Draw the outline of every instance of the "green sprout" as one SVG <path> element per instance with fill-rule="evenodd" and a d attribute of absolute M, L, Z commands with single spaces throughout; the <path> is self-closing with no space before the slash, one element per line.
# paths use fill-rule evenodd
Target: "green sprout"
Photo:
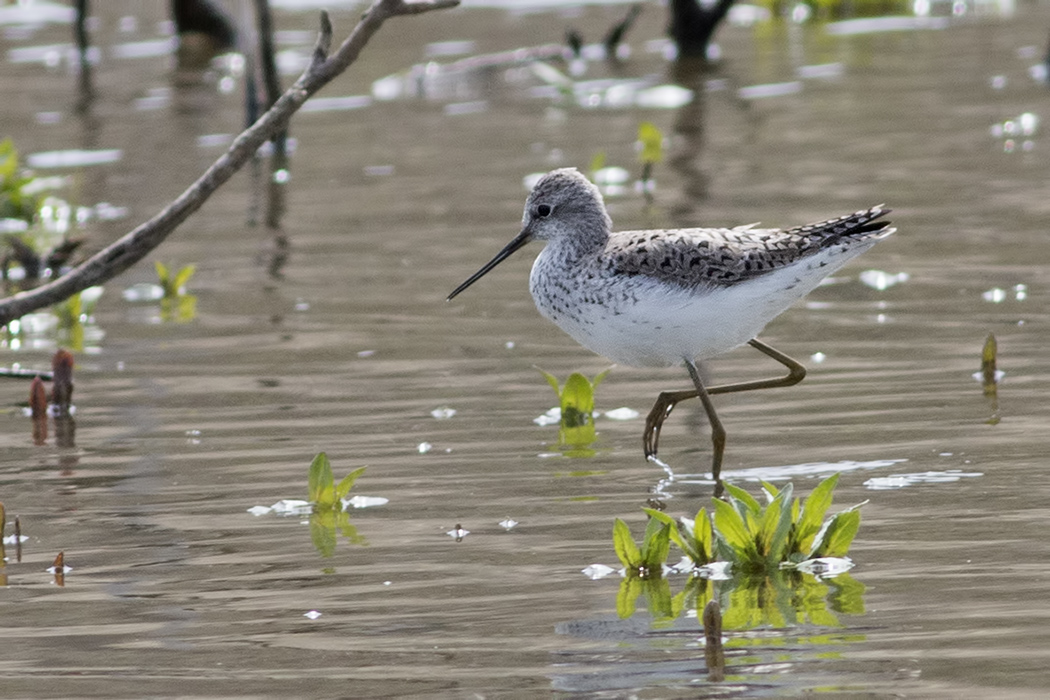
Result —
<path fill-rule="evenodd" d="M 168 321 L 186 322 L 193 319 L 196 311 L 196 296 L 186 293 L 186 284 L 195 272 L 195 265 L 186 265 L 173 274 L 169 268 L 159 261 L 155 261 L 155 267 L 158 277 L 159 284 L 163 291 L 163 296 L 161 300 L 161 316 L 163 320 Z"/>
<path fill-rule="evenodd" d="M 671 526 L 655 519 L 648 520 L 641 547 L 636 545 L 625 522 L 618 518 L 614 522 L 613 532 L 614 544 L 617 556 L 624 565 L 626 574 L 621 584 L 616 603 L 618 615 L 622 618 L 630 617 L 634 612 L 638 597 L 644 593 L 651 613 L 656 619 L 668 619 L 676 616 L 668 582 L 663 576 L 663 567 L 669 552 Z"/>
<path fill-rule="evenodd" d="M 185 285 L 195 272 L 195 265 L 186 265 L 173 275 L 167 266 L 159 261 L 155 261 L 155 267 L 158 277 L 159 283 L 163 291 L 164 298 L 176 298 L 186 294 Z"/>
<path fill-rule="evenodd" d="M 355 482 L 364 472 L 366 468 L 362 467 L 353 471 L 336 484 L 330 462 L 326 454 L 322 451 L 314 459 L 310 466 L 308 479 L 309 501 L 314 505 L 314 510 L 333 509 L 342 509 L 341 500 L 345 498 Z"/>
<path fill-rule="evenodd" d="M 605 378 L 609 370 L 604 371 L 595 376 L 594 380 L 589 380 L 581 373 L 575 372 L 570 375 L 563 386 L 559 385 L 557 378 L 543 370 L 539 370 L 557 394 L 559 399 L 560 419 L 559 440 L 561 445 L 570 448 L 565 454 L 572 456 L 591 456 L 593 451 L 586 449 L 596 440 L 596 434 L 593 417 L 594 411 L 594 392 L 599 383 Z"/>
<path fill-rule="evenodd" d="M 650 193 L 653 167 L 663 159 L 663 134 L 652 122 L 640 122 L 638 130 L 639 159 L 642 164 L 641 180 L 645 192 Z"/>
<path fill-rule="evenodd" d="M 652 518 L 669 526 L 669 538 L 679 547 L 695 566 L 700 567 L 715 561 L 713 545 L 714 541 L 711 521 L 705 508 L 700 509 L 693 520 L 682 518 L 679 522 L 666 513 L 654 509 L 644 508 L 645 512 Z"/>
<path fill-rule="evenodd" d="M 625 523 L 617 518 L 614 525 L 613 546 L 626 571 L 617 600 L 617 610 L 622 618 L 633 614 L 637 598 L 644 593 L 651 613 L 657 620 L 673 618 L 690 605 L 699 612 L 708 601 L 717 599 L 726 611 L 724 622 L 726 629 L 745 629 L 761 625 L 778 627 L 806 623 L 838 625 L 835 613 L 862 614 L 864 586 L 844 572 L 821 576 L 829 564 L 824 558 L 844 558 L 858 531 L 862 503 L 825 518 L 840 474 L 835 474 L 819 483 L 804 502 L 794 496 L 791 483 L 779 489 L 764 481 L 765 506 L 741 488 L 726 484 L 726 501 L 715 499 L 713 514 L 702 508 L 694 518 L 677 520 L 662 511 L 644 508 L 650 517 L 641 547 L 635 544 Z M 683 591 L 672 598 L 662 575 L 670 544 L 675 543 L 698 570 L 719 561 L 728 563 L 733 578 L 712 582 L 709 572 L 694 572 Z"/>
<path fill-rule="evenodd" d="M 828 557 L 844 557 L 860 526 L 860 507 L 867 501 L 840 512 L 825 521 L 824 517 L 831 503 L 833 492 L 839 477 L 837 473 L 819 483 L 803 504 L 798 498 L 792 500 L 793 486 L 789 483 L 779 490 L 767 482 L 761 482 L 768 501 L 764 507 L 746 491 L 726 483 L 727 501 L 715 500 L 714 531 L 717 552 L 732 564 L 734 571 L 747 575 L 757 575 L 783 568 L 791 568 L 807 560 Z"/>
<path fill-rule="evenodd" d="M 0 144 L 0 218 L 13 218 L 22 220 L 28 223 L 32 223 L 36 215 L 38 207 L 37 198 L 24 192 L 23 188 L 34 179 L 30 176 L 25 175 L 20 165 L 17 151 L 11 139 L 4 139 Z"/>
<path fill-rule="evenodd" d="M 365 472 L 365 466 L 353 471 L 336 484 L 330 462 L 326 454 L 322 452 L 315 457 L 310 466 L 308 479 L 309 499 L 313 507 L 310 519 L 311 540 L 323 557 L 331 557 L 334 553 L 338 530 L 353 544 L 367 544 L 350 522 L 348 512 L 343 509 L 342 501 L 347 495 L 357 479 Z"/>
<path fill-rule="evenodd" d="M 624 565 L 628 576 L 633 576 L 644 579 L 662 577 L 663 566 L 669 553 L 671 526 L 656 519 L 649 519 L 643 538 L 641 547 L 636 545 L 625 522 L 617 517 L 614 523 L 613 533 L 614 545 L 617 556 Z"/>

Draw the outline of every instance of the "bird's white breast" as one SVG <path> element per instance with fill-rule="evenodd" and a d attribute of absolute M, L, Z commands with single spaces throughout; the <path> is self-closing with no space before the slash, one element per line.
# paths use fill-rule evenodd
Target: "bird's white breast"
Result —
<path fill-rule="evenodd" d="M 699 286 L 690 288 L 645 275 L 630 276 L 602 273 L 599 265 L 562 258 L 549 244 L 537 257 L 530 276 L 530 290 L 539 311 L 585 347 L 620 364 L 643 367 L 678 365 L 687 357 L 701 361 L 726 352 L 756 337 L 766 324 L 818 285 L 820 281 L 868 246 L 860 246 L 847 250 L 835 247 L 760 276 L 726 286 Z"/>

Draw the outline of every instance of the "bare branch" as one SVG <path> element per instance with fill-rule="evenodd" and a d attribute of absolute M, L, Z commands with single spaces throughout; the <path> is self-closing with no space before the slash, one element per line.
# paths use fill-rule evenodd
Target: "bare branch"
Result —
<path fill-rule="evenodd" d="M 155 216 L 86 260 L 69 273 L 43 286 L 0 300 L 0 325 L 4 325 L 32 311 L 58 302 L 89 287 L 103 283 L 130 268 L 153 250 L 247 162 L 260 146 L 284 128 L 291 117 L 307 99 L 353 63 L 366 43 L 385 21 L 394 16 L 415 14 L 457 6 L 460 0 L 375 0 L 348 37 L 331 57 L 327 56 L 331 43 L 332 29 L 327 13 L 322 11 L 320 32 L 310 65 L 299 78 L 266 113 L 237 137 L 226 152 L 221 156 L 186 190 Z"/>
<path fill-rule="evenodd" d="M 313 54 L 310 69 L 313 69 L 317 65 L 324 62 L 327 58 L 330 50 L 333 30 L 328 12 L 322 8 L 320 15 L 320 30 Z"/>

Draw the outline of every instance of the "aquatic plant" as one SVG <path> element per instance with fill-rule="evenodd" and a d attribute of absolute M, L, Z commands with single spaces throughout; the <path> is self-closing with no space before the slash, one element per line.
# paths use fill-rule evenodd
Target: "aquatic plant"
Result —
<path fill-rule="evenodd" d="M 0 140 L 0 219 L 18 219 L 27 223 L 32 223 L 36 215 L 38 207 L 38 197 L 25 191 L 25 186 L 32 182 L 33 177 L 25 173 L 20 165 L 18 154 L 11 139 Z"/>
<path fill-rule="evenodd" d="M 659 128 L 652 123 L 647 121 L 639 123 L 638 132 L 638 140 L 639 160 L 642 164 L 643 168 L 640 180 L 648 190 L 648 182 L 652 179 L 652 168 L 663 160 L 663 135 Z"/>
<path fill-rule="evenodd" d="M 313 505 L 315 511 L 322 509 L 342 509 L 341 500 L 345 498 L 355 482 L 364 472 L 366 468 L 362 467 L 353 471 L 336 484 L 330 462 L 325 452 L 321 452 L 315 457 L 310 466 L 308 480 L 309 500 Z"/>
<path fill-rule="evenodd" d="M 163 320 L 169 321 L 186 322 L 191 320 L 195 317 L 196 305 L 196 296 L 187 293 L 186 284 L 195 272 L 195 265 L 186 265 L 173 274 L 169 267 L 156 260 L 154 264 L 158 277 L 158 281 L 163 293 L 161 300 L 161 316 Z"/>
<path fill-rule="evenodd" d="M 670 516 L 657 510 L 645 509 L 651 518 L 672 527 L 671 539 L 698 568 L 717 560 L 730 562 L 734 574 L 759 575 L 785 568 L 797 567 L 801 563 L 829 557 L 844 557 L 860 527 L 860 509 L 865 502 L 846 509 L 825 520 L 839 476 L 837 472 L 818 484 L 804 503 L 797 498 L 792 500 L 793 484 L 789 483 L 779 490 L 767 482 L 761 482 L 767 503 L 763 505 L 743 489 L 726 483 L 726 500 L 714 499 L 713 519 L 709 519 L 705 509 L 701 509 L 694 519 L 676 521 Z"/>
<path fill-rule="evenodd" d="M 711 521 L 705 508 L 700 509 L 693 520 L 686 519 L 676 520 L 671 516 L 661 511 L 650 508 L 644 508 L 645 512 L 655 521 L 661 522 L 668 526 L 670 540 L 676 544 L 696 567 L 703 566 L 715 561 L 713 546 L 714 540 Z"/>
<path fill-rule="evenodd" d="M 592 381 L 579 372 L 572 372 L 563 385 L 559 385 L 557 377 L 538 368 L 558 396 L 560 413 L 559 426 L 559 443 L 571 449 L 564 454 L 571 456 L 588 456 L 594 452 L 585 449 L 597 439 L 594 423 L 594 394 L 596 388 L 608 373 L 609 369 L 599 373 Z"/>
<path fill-rule="evenodd" d="M 331 465 L 326 453 L 320 452 L 310 464 L 308 479 L 308 494 L 312 509 L 309 522 L 312 542 L 323 557 L 331 557 L 334 553 L 338 531 L 352 543 L 363 545 L 368 544 L 350 522 L 348 512 L 343 509 L 343 501 L 356 481 L 367 469 L 363 467 L 353 470 L 336 485 Z"/>
<path fill-rule="evenodd" d="M 662 577 L 664 564 L 669 554 L 671 525 L 656 519 L 650 519 L 645 530 L 641 547 L 635 544 L 627 524 L 618 518 L 614 520 L 613 534 L 614 546 L 617 556 L 624 565 L 627 576 L 632 576 L 644 579 Z"/>
<path fill-rule="evenodd" d="M 166 265 L 156 260 L 154 264 L 158 277 L 158 281 L 164 293 L 164 298 L 175 298 L 186 294 L 185 285 L 195 272 L 195 265 L 190 264 L 183 267 L 173 274 Z"/>
<path fill-rule="evenodd" d="M 635 611 L 637 599 L 644 594 L 650 614 L 657 619 L 672 619 L 681 611 L 675 609 L 668 582 L 663 575 L 665 562 L 669 551 L 671 526 L 655 519 L 649 519 L 640 548 L 634 541 L 627 525 L 622 519 L 616 518 L 613 529 L 614 546 L 617 555 L 624 567 L 624 576 L 619 589 L 616 605 L 618 615 L 622 618 L 630 617 Z"/>

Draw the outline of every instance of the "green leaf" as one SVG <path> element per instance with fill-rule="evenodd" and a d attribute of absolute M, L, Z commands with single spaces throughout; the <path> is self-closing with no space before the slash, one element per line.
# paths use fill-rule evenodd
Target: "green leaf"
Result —
<path fill-rule="evenodd" d="M 175 293 L 180 293 L 195 272 L 195 265 L 191 264 L 183 267 L 176 275 L 172 284 L 172 287 Z"/>
<path fill-rule="evenodd" d="M 762 506 L 748 492 L 738 487 L 728 483 L 724 484 L 727 494 L 737 507 L 738 511 L 743 518 L 745 514 L 745 509 L 756 516 L 762 512 Z M 741 504 L 745 508 L 740 508 Z"/>
<path fill-rule="evenodd" d="M 697 549 L 703 558 L 703 562 L 696 562 L 701 565 L 709 563 L 714 560 L 713 547 L 713 542 L 712 523 L 705 508 L 701 508 L 696 515 L 693 526 L 693 536 Z"/>
<path fill-rule="evenodd" d="M 689 558 L 695 561 L 692 542 L 684 537 L 679 528 L 679 523 L 671 516 L 664 512 L 650 508 L 643 508 L 643 511 L 654 520 L 669 526 L 669 539 L 675 543 Z"/>
<path fill-rule="evenodd" d="M 355 482 L 365 471 L 367 467 L 362 467 L 353 471 L 341 480 L 335 488 L 335 495 L 337 500 L 345 498 Z"/>
<path fill-rule="evenodd" d="M 770 569 L 775 569 L 781 562 L 785 560 L 789 534 L 792 526 L 791 509 L 791 500 L 793 492 L 793 485 L 788 482 L 767 508 L 763 529 L 766 541 L 766 552 L 767 564 Z M 771 513 L 774 509 L 778 513 L 775 519 Z"/>
<path fill-rule="evenodd" d="M 169 278 L 170 278 L 168 269 L 161 261 L 155 261 L 154 263 L 160 285 L 165 288 L 166 295 L 169 287 Z"/>
<path fill-rule="evenodd" d="M 337 502 L 335 492 L 334 479 L 330 463 L 325 452 L 321 452 L 314 459 L 309 468 L 308 486 L 309 490 L 309 500 L 322 508 L 332 508 Z"/>
<path fill-rule="evenodd" d="M 731 548 L 738 559 L 744 558 L 747 552 L 753 549 L 752 541 L 744 522 L 737 510 L 724 501 L 717 499 L 713 501 L 715 507 L 714 520 L 715 528 Z"/>
<path fill-rule="evenodd" d="M 663 136 L 661 132 L 655 125 L 650 122 L 643 122 L 639 124 L 638 135 L 638 139 L 641 144 L 641 150 L 639 155 L 639 159 L 642 163 L 649 164 L 655 164 L 661 162 L 663 155 L 662 150 L 663 140 Z"/>
<path fill-rule="evenodd" d="M 654 518 L 649 520 L 646 527 L 641 554 L 643 564 L 652 576 L 662 576 L 662 568 L 668 556 L 670 545 L 670 531 L 674 526 L 660 521 Z"/>
<path fill-rule="evenodd" d="M 767 502 L 772 502 L 773 499 L 778 495 L 779 491 L 774 485 L 768 482 L 764 481 L 760 481 L 760 483 L 767 496 Z"/>
<path fill-rule="evenodd" d="M 824 531 L 812 556 L 817 557 L 842 557 L 847 554 L 850 546 L 859 529 L 860 521 L 860 510 L 850 509 L 838 513 L 830 519 Z"/>
<path fill-rule="evenodd" d="M 0 181 L 6 181 L 14 179 L 18 169 L 18 155 L 11 139 L 7 138 L 0 142 Z"/>
<path fill-rule="evenodd" d="M 632 538 L 628 527 L 623 520 L 616 518 L 614 522 L 613 533 L 614 548 L 619 559 L 629 571 L 638 569 L 643 563 L 642 555 Z"/>
<path fill-rule="evenodd" d="M 558 397 L 560 407 L 561 399 L 561 389 L 557 378 L 553 375 L 537 367 L 535 368 L 543 375 L 555 392 Z"/>
<path fill-rule="evenodd" d="M 573 372 L 566 381 L 561 394 L 561 405 L 564 417 L 566 409 L 573 408 L 583 415 L 590 416 L 593 411 L 594 401 L 592 384 L 585 376 L 578 372 Z"/>
<path fill-rule="evenodd" d="M 835 473 L 817 485 L 806 500 L 796 521 L 795 545 L 794 549 L 801 552 L 812 551 L 814 539 L 821 529 L 824 516 L 831 504 L 834 490 L 841 473 Z"/>

